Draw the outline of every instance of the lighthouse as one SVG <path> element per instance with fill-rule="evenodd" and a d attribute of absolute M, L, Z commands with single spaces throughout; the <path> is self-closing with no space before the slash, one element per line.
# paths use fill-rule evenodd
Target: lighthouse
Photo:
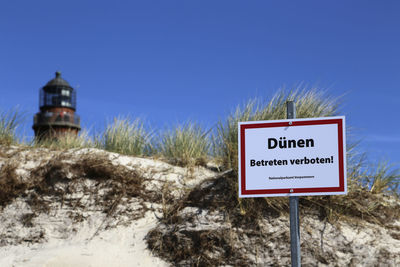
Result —
<path fill-rule="evenodd" d="M 80 129 L 80 117 L 75 113 L 76 109 L 76 91 L 70 86 L 68 82 L 63 79 L 60 72 L 55 72 L 55 78 L 49 81 L 45 86 L 40 89 L 39 98 L 39 103 L 40 111 L 35 114 L 33 128 L 36 140 L 41 140 L 47 138 L 51 138 L 56 139 L 64 135 L 69 134 L 77 135 Z"/>

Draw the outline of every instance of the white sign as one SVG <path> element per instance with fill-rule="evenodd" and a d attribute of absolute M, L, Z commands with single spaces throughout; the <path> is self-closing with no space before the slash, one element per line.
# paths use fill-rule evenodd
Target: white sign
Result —
<path fill-rule="evenodd" d="M 269 121 L 239 122 L 238 128 L 239 154 L 239 197 L 297 196 L 314 195 L 334 195 L 347 193 L 346 160 L 345 118 L 341 117 L 330 117 L 306 119 L 293 119 Z"/>

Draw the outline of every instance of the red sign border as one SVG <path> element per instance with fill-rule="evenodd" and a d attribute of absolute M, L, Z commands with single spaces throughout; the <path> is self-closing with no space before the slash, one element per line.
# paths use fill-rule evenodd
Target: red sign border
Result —
<path fill-rule="evenodd" d="M 240 126 L 240 147 L 241 181 L 240 195 L 244 196 L 278 194 L 294 194 L 299 193 L 303 194 L 310 193 L 345 193 L 345 186 L 344 153 L 343 118 L 334 118 L 332 119 L 300 120 L 296 120 L 280 122 L 270 122 L 242 124 Z M 281 127 L 310 126 L 308 125 L 326 125 L 329 124 L 337 124 L 338 132 L 338 148 L 339 170 L 339 187 L 330 187 L 308 188 L 294 188 L 272 189 L 268 189 L 248 190 L 246 189 L 245 148 L 245 130 L 248 129 L 262 128 Z"/>

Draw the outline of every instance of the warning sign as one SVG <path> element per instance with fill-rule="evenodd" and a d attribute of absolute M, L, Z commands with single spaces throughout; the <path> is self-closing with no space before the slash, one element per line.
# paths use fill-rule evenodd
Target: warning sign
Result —
<path fill-rule="evenodd" d="M 326 117 L 324 118 L 302 119 L 292 119 L 271 121 L 239 122 L 239 197 L 245 197 L 324 195 L 347 194 L 346 173 L 345 117 Z"/>

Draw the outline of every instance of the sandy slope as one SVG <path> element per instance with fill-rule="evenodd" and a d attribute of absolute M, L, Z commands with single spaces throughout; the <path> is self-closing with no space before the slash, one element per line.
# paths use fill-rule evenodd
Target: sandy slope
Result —
<path fill-rule="evenodd" d="M 132 198 L 117 207 L 117 218 L 113 216 L 108 217 L 97 204 L 91 201 L 90 189 L 95 189 L 96 185 L 93 181 L 83 179 L 79 183 L 85 183 L 88 188 L 86 192 L 75 191 L 65 197 L 71 200 L 80 199 L 79 205 L 85 208 L 72 207 L 68 205 L 62 205 L 52 196 L 47 197 L 50 208 L 47 212 L 35 212 L 27 202 L 27 198 L 17 198 L 0 212 L 0 266 L 166 266 L 166 262 L 154 256 L 148 249 L 144 238 L 149 231 L 156 226 L 158 220 L 155 215 L 160 216 L 161 205 L 157 203 L 148 203 L 138 198 Z M 57 152 L 44 149 L 35 149 L 25 150 L 14 147 L 9 149 L 3 149 L 3 156 L 0 162 L 2 166 L 12 163 L 17 165 L 16 172 L 21 180 L 31 180 L 31 171 L 41 166 L 46 166 L 50 160 L 61 156 L 62 160 L 68 164 L 81 160 L 82 155 L 105 156 L 111 160 L 113 164 L 138 172 L 147 179 L 144 183 L 147 192 L 159 191 L 167 184 L 171 194 L 178 197 L 186 190 L 202 180 L 215 174 L 203 168 L 196 168 L 190 171 L 154 160 L 122 156 L 115 154 L 93 149 L 72 150 L 64 152 Z M 37 214 L 27 223 L 23 221 L 33 213 Z M 82 221 L 73 220 L 77 215 L 82 216 Z M 98 190 L 95 194 L 106 194 Z M 142 213 L 143 205 L 147 211 Z M 197 176 L 196 180 L 192 179 L 193 175 Z M 130 213 L 124 211 L 129 209 Z"/>
<path fill-rule="evenodd" d="M 187 169 L 174 166 L 157 160 L 129 157 L 94 149 L 69 150 L 64 152 L 41 149 L 10 147 L 0 147 L 0 165 L 2 169 L 0 179 L 5 179 L 4 175 L 14 175 L 17 182 L 31 185 L 0 210 L 0 266 L 157 266 L 206 264 L 211 265 L 247 265 L 282 266 L 290 264 L 289 229 L 288 215 L 282 214 L 266 214 L 257 225 L 250 221 L 245 222 L 239 213 L 236 218 L 218 205 L 219 201 L 228 202 L 224 177 L 215 178 L 216 173 L 201 167 Z M 320 219 L 317 214 L 309 214 L 301 218 L 302 261 L 304 266 L 400 266 L 400 218 L 384 224 L 355 221 L 347 221 L 332 223 Z M 161 220 L 163 213 L 179 199 L 191 201 L 183 201 L 171 220 Z M 398 203 L 389 200 L 385 205 L 400 207 Z M 109 178 L 103 180 L 102 174 Z M 102 171 L 93 173 L 98 168 Z M 4 172 L 7 168 L 12 171 Z"/>
<path fill-rule="evenodd" d="M 148 231 L 156 225 L 156 218 L 149 212 L 145 217 L 134 222 L 128 226 L 120 226 L 107 231 L 103 231 L 93 238 L 92 237 L 97 227 L 96 222 L 101 223 L 101 216 L 92 215 L 94 221 L 90 224 L 80 226 L 77 232 L 69 236 L 62 237 L 60 232 L 48 230 L 53 228 L 50 221 L 41 225 L 47 234 L 46 242 L 37 244 L 22 243 L 22 244 L 4 247 L 0 250 L 0 266 L 109 266 L 168 266 L 165 262 L 158 258 L 154 257 L 146 247 L 144 238 Z"/>

